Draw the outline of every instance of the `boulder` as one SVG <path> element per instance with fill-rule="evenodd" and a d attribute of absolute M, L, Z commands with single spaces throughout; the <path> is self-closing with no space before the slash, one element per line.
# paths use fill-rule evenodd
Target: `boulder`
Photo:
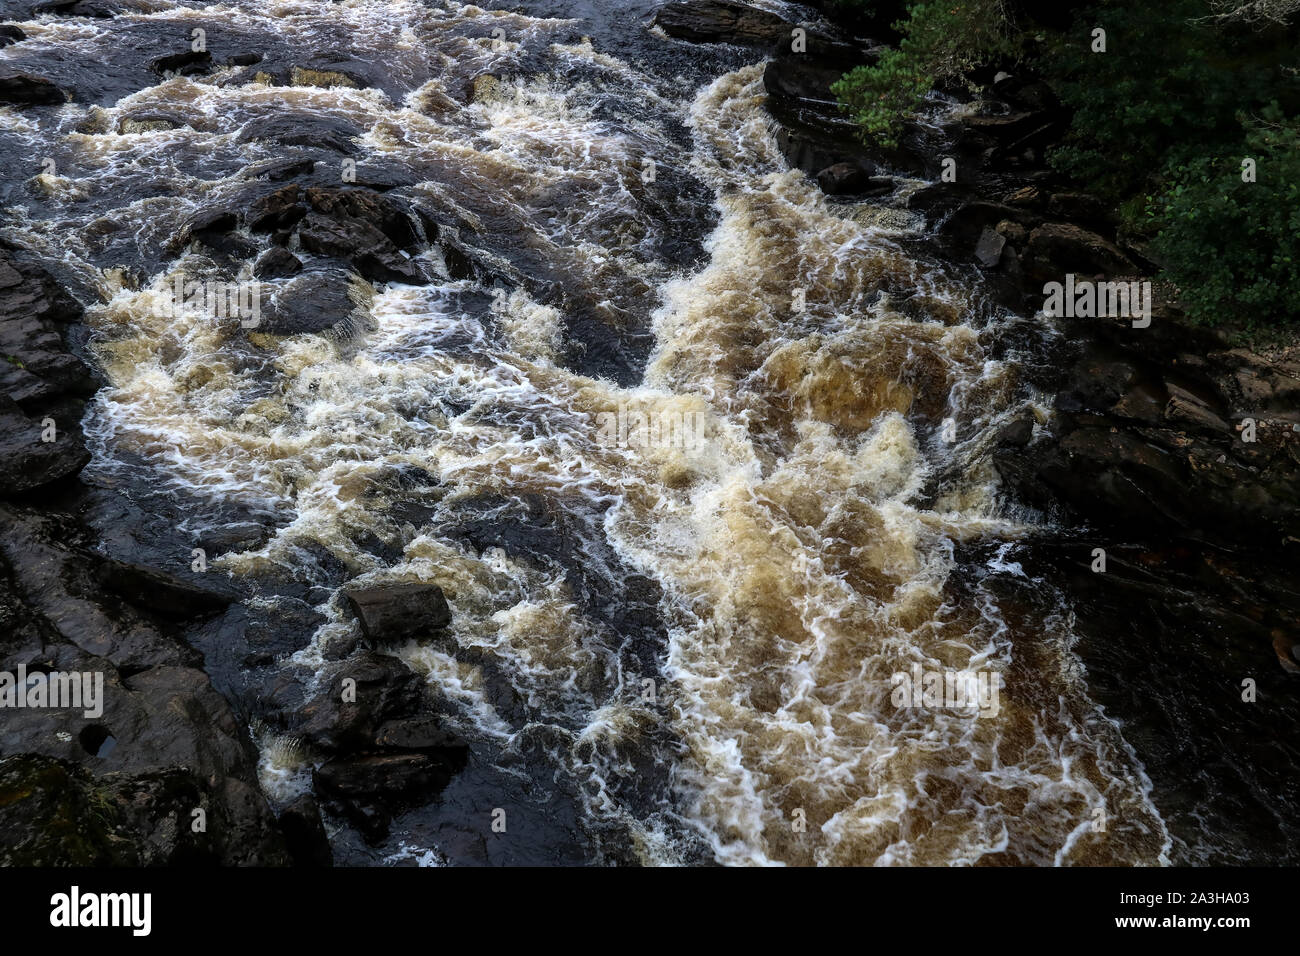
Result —
<path fill-rule="evenodd" d="M 816 179 L 820 188 L 829 195 L 859 194 L 872 189 L 878 185 L 872 180 L 876 170 L 860 163 L 840 162 L 827 167 L 817 173 Z"/>
<path fill-rule="evenodd" d="M 278 335 L 331 332 L 344 335 L 352 330 L 352 317 L 358 306 L 349 296 L 350 280 L 348 271 L 340 265 L 328 266 L 313 262 L 313 268 L 290 278 L 266 295 L 257 331 Z"/>
<path fill-rule="evenodd" d="M 272 115 L 252 119 L 245 124 L 238 137 L 240 143 L 259 140 L 286 146 L 296 146 L 322 149 L 348 156 L 355 155 L 358 149 L 353 140 L 363 132 L 361 127 L 346 120 L 299 111 L 278 111 Z"/>
<path fill-rule="evenodd" d="M 322 797 L 336 804 L 367 839 L 377 842 L 386 836 L 393 814 L 416 803 L 425 802 L 445 788 L 460 766 L 446 759 L 424 753 L 372 754 L 332 759 L 313 772 L 313 786 Z"/>
<path fill-rule="evenodd" d="M 48 79 L 23 73 L 11 73 L 0 75 L 0 102 L 19 106 L 64 104 L 69 98 L 66 93 Z"/>
<path fill-rule="evenodd" d="M 1059 281 L 1067 272 L 1085 276 L 1100 275 L 1136 275 L 1142 270 L 1113 243 L 1101 236 L 1076 225 L 1061 223 L 1044 223 L 1031 231 L 1023 256 L 1023 263 L 1027 274 L 1032 280 Z"/>
<path fill-rule="evenodd" d="M 307 209 L 300 201 L 302 197 L 302 191 L 298 185 L 293 183 L 260 196 L 250 202 L 245 210 L 243 218 L 249 229 L 255 232 L 264 232 L 291 227 L 306 214 Z"/>
<path fill-rule="evenodd" d="M 977 261 L 986 268 L 993 268 L 997 266 L 1001 258 L 1003 250 L 1006 244 L 1006 238 L 992 229 L 985 227 L 982 232 L 976 245 L 974 254 Z"/>
<path fill-rule="evenodd" d="M 177 53 L 157 57 L 150 61 L 149 68 L 155 73 L 161 75 L 168 73 L 174 73 L 180 75 L 195 75 L 209 72 L 212 67 L 212 58 L 210 53 L 206 51 L 185 50 Z"/>
<path fill-rule="evenodd" d="M 434 584 L 421 582 L 379 584 L 370 586 L 350 586 L 344 589 L 343 595 L 348 605 L 359 620 L 364 637 L 373 643 L 394 643 L 425 636 L 447 627 L 451 621 L 450 609 L 441 588 Z"/>
<path fill-rule="evenodd" d="M 254 266 L 254 276 L 259 279 L 266 280 L 291 277 L 301 272 L 303 268 L 303 264 L 296 256 L 279 246 L 273 246 L 261 255 L 257 260 Z"/>
<path fill-rule="evenodd" d="M 669 36 L 694 42 L 717 42 L 744 45 L 768 46 L 783 39 L 789 39 L 795 24 L 778 14 L 742 3 L 725 0 L 690 0 L 690 2 L 669 2 L 656 11 L 651 25 L 659 27 Z"/>
<path fill-rule="evenodd" d="M 422 681 L 396 658 L 366 650 L 344 664 L 326 690 L 304 707 L 299 715 L 295 731 L 316 749 L 330 754 L 378 748 L 376 736 L 381 726 L 399 719 L 418 716 L 427 704 Z M 355 681 L 355 700 L 345 700 L 343 689 L 345 680 Z"/>

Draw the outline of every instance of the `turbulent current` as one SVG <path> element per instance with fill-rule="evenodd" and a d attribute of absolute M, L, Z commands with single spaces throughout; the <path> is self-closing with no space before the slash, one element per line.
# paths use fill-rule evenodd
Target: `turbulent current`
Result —
<path fill-rule="evenodd" d="M 1015 414 L 1046 407 L 1018 372 L 1035 347 L 997 345 L 1012 317 L 982 294 L 977 276 L 924 255 L 924 222 L 903 205 L 913 180 L 870 202 L 834 202 L 783 158 L 764 101 L 761 55 L 733 48 L 692 48 L 648 28 L 650 8 L 525 2 L 514 13 L 403 0 L 248 0 L 212 5 L 146 0 L 111 20 L 48 16 L 19 24 L 30 39 L 0 51 L 11 65 L 51 64 L 88 85 L 70 104 L 40 111 L 0 108 L 0 136 L 12 179 L 5 237 L 41 255 L 87 304 L 88 349 L 106 378 L 84 421 L 95 456 L 84 478 L 176 504 L 179 555 L 213 529 L 251 521 L 268 529 L 258 541 L 214 557 L 213 568 L 249 580 L 294 579 L 326 618 L 309 643 L 275 665 L 320 683 L 334 666 L 323 649 L 354 627 L 337 590 L 344 581 L 432 580 L 444 589 L 454 614 L 450 634 L 397 652 L 439 695 L 451 725 L 470 740 L 476 761 L 424 828 L 396 826 L 385 857 L 456 858 L 438 839 L 452 819 L 532 802 L 536 859 L 725 864 L 1160 864 L 1171 846 L 1139 760 L 1086 690 L 1067 601 L 1009 614 L 988 582 L 1024 573 L 1008 554 L 1036 520 L 1005 501 L 987 455 L 995 431 Z M 320 333 L 275 334 L 172 305 L 173 278 L 234 274 L 211 249 L 175 241 L 189 218 L 326 137 L 339 131 L 357 174 L 434 211 L 493 277 L 452 279 L 436 242 L 415 255 L 437 280 L 424 285 L 349 279 L 350 316 Z M 214 60 L 254 45 L 296 68 L 289 83 L 274 82 L 266 65 L 219 65 L 205 75 L 136 77 L 124 50 L 187 50 L 193 27 L 205 28 Z M 997 709 L 897 705 L 896 673 L 995 674 Z M 695 423 L 699 442 L 638 442 L 602 426 L 610 418 Z M 263 779 L 273 801 L 310 782 L 292 753 L 269 753 Z M 258 123 L 286 116 L 310 132 L 294 147 L 248 135 Z M 294 278 L 267 281 L 273 297 L 299 294 Z M 269 237 L 243 232 L 255 255 Z"/>

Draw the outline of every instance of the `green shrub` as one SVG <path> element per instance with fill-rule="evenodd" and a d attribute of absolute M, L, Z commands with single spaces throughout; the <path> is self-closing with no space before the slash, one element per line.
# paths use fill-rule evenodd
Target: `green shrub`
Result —
<path fill-rule="evenodd" d="M 887 50 L 874 64 L 856 67 L 831 86 L 839 101 L 861 127 L 863 138 L 887 146 L 896 146 L 898 129 L 939 80 L 961 75 L 994 54 L 1009 53 L 1013 48 L 1002 0 L 950 0 L 946 2 L 915 2 L 908 7 L 909 17 L 892 25 L 903 36 L 898 47 Z"/>
<path fill-rule="evenodd" d="M 1300 328 L 1300 197 L 1300 121 L 1284 119 L 1275 105 L 1251 125 L 1238 152 L 1201 158 L 1170 169 L 1171 183 L 1166 192 L 1152 201 L 1150 216 L 1160 230 L 1153 247 L 1165 263 L 1164 276 L 1177 285 L 1191 321 L 1207 325 L 1236 324 L 1258 335 L 1263 329 Z M 1256 161 L 1256 182 L 1243 182 L 1242 160 L 1248 157 Z"/>
<path fill-rule="evenodd" d="M 1198 157 L 1234 151 L 1241 134 L 1235 115 L 1242 110 L 1257 110 L 1277 96 L 1280 87 L 1295 80 L 1285 67 L 1296 58 L 1280 38 L 1266 39 L 1250 31 L 1224 30 L 1204 18 L 1209 11 L 1205 0 L 1164 0 L 1159 4 L 1136 4 L 1127 1 L 1102 3 L 1081 16 L 1069 31 L 1053 38 L 1039 64 L 1063 102 L 1075 110 L 1071 129 L 1063 145 L 1049 157 L 1056 168 L 1106 197 L 1118 200 L 1155 191 L 1168 168 L 1194 161 Z M 1106 52 L 1092 51 L 1092 30 L 1098 26 L 1106 31 Z"/>

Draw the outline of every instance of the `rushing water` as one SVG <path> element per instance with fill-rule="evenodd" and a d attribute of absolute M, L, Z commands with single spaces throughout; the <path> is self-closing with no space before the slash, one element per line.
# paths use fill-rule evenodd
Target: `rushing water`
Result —
<path fill-rule="evenodd" d="M 1033 530 L 1001 497 L 987 448 L 1000 423 L 1042 402 L 1018 372 L 1033 357 L 995 346 L 1010 317 L 982 295 L 977 277 L 924 257 L 920 221 L 891 198 L 834 204 L 781 157 L 764 103 L 760 57 L 740 50 L 691 48 L 648 31 L 646 10 L 523 2 L 515 13 L 401 0 L 246 0 L 214 6 L 151 0 L 112 20 L 49 18 L 20 24 L 31 38 L 0 53 L 81 86 L 76 103 L 42 110 L 0 110 L 5 160 L 33 173 L 11 189 L 8 236 L 43 255 L 87 301 L 92 351 L 108 378 L 85 420 L 95 457 L 84 478 L 171 499 L 185 516 L 177 538 L 248 519 L 272 529 L 265 544 L 215 562 L 233 575 L 303 580 L 328 621 L 282 668 L 328 675 L 323 646 L 352 626 L 336 594 L 343 580 L 429 579 L 444 587 L 455 617 L 448 639 L 399 651 L 438 690 L 478 761 L 446 797 L 471 784 L 542 791 L 573 807 L 564 859 L 793 864 L 1163 863 L 1171 847 L 1139 760 L 1087 693 L 1066 605 L 1007 615 L 989 581 L 1022 573 L 1005 548 Z M 240 192 L 250 175 L 285 158 L 286 146 L 240 136 L 252 122 L 289 112 L 345 127 L 358 169 L 396 173 L 396 193 L 438 210 L 501 278 L 378 286 L 352 279 L 353 319 L 328 334 L 271 335 L 170 307 L 173 276 L 227 274 L 209 251 L 170 244 L 189 214 Z M 161 80 L 139 68 L 164 37 L 175 50 L 199 24 L 213 50 L 256 47 L 312 69 L 369 70 L 356 87 L 269 84 L 253 65 Z M 914 669 L 998 674 L 1002 688 L 996 713 L 894 706 L 892 675 Z M 705 441 L 689 448 L 611 440 L 599 416 L 618 412 L 701 423 Z M 445 849 L 396 827 L 387 860 L 441 860 Z M 273 798 L 308 783 L 279 750 L 266 761 Z M 125 119 L 160 115 L 170 128 L 123 127 Z M 444 276 L 437 246 L 417 256 Z"/>

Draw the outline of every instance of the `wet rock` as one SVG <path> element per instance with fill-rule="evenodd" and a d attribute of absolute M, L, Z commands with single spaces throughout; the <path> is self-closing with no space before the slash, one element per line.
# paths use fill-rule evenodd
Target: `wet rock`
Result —
<path fill-rule="evenodd" d="M 779 147 L 791 166 L 813 175 L 842 162 L 874 170 L 921 171 L 926 161 L 902 149 L 867 148 L 862 142 L 858 126 L 839 107 L 830 86 L 855 65 L 871 61 L 874 52 L 810 34 L 808 53 L 794 54 L 783 51 L 768 62 L 763 75 L 764 86 L 767 92 L 766 109 L 778 123 L 777 140 Z"/>
<path fill-rule="evenodd" d="M 246 123 L 239 135 L 238 142 L 242 143 L 257 140 L 289 145 L 322 149 L 345 155 L 356 155 L 357 147 L 352 140 L 363 132 L 362 128 L 345 120 L 308 113 L 290 111 L 253 119 Z"/>
<path fill-rule="evenodd" d="M 422 681 L 399 659 L 367 650 L 345 664 L 331 681 L 329 688 L 304 707 L 295 730 L 316 749 L 329 753 L 375 749 L 378 729 L 389 721 L 418 715 L 427 704 Z M 344 688 L 355 686 L 355 699 L 345 699 Z"/>
<path fill-rule="evenodd" d="M 342 335 L 349 334 L 353 325 L 352 317 L 358 306 L 349 296 L 350 280 L 347 271 L 340 267 L 322 267 L 317 263 L 312 269 L 292 278 L 271 292 L 263 307 L 258 331 L 279 335 L 332 332 Z"/>
<path fill-rule="evenodd" d="M 985 227 L 982 232 L 975 248 L 974 254 L 977 261 L 986 268 L 992 268 L 997 266 L 1001 258 L 1003 250 L 1006 245 L 1006 238 L 992 229 Z"/>
<path fill-rule="evenodd" d="M 39 419 L 29 418 L 15 402 L 6 396 L 0 396 L 0 497 L 28 491 L 78 473 L 91 459 L 76 428 L 58 428 L 53 418 Z M 53 441 L 45 440 L 53 434 Z"/>
<path fill-rule="evenodd" d="M 11 492 L 23 491 L 74 473 L 86 462 L 79 424 L 85 400 L 98 386 L 92 370 L 70 352 L 66 340 L 67 326 L 81 317 L 81 308 L 45 271 L 20 256 L 17 251 L 0 245 L 0 400 L 0 413 L 8 424 L 0 434 L 8 452 L 0 463 L 0 472 L 9 476 L 0 481 Z"/>
<path fill-rule="evenodd" d="M 423 277 L 417 267 L 375 225 L 359 220 L 340 220 L 312 212 L 307 215 L 299 229 L 299 238 L 304 249 L 318 255 L 348 259 L 362 276 L 374 281 L 422 281 Z"/>
<path fill-rule="evenodd" d="M 1018 417 L 1000 429 L 997 438 L 998 445 L 1005 447 L 1021 448 L 1029 444 L 1033 436 L 1033 430 L 1035 422 L 1032 414 L 1025 414 Z"/>
<path fill-rule="evenodd" d="M 721 42 L 742 45 L 770 45 L 782 39 L 788 39 L 795 24 L 775 13 L 745 4 L 723 0 L 693 0 L 693 2 L 670 2 L 656 10 L 651 26 L 658 26 L 669 36 L 696 42 Z"/>
<path fill-rule="evenodd" d="M 146 8 L 144 4 L 130 0 L 44 0 L 34 5 L 33 10 L 34 15 L 49 14 L 74 17 L 83 17 L 97 19 L 108 19 L 125 12 L 139 11 Z"/>
<path fill-rule="evenodd" d="M 138 607 L 166 617 L 180 619 L 211 614 L 224 610 L 236 596 L 233 591 L 222 589 L 206 583 L 201 584 L 155 568 L 133 563 L 109 559 L 99 564 L 99 580 L 102 585 Z"/>
<path fill-rule="evenodd" d="M 1036 228 L 1031 232 L 1022 259 L 1027 274 L 1031 279 L 1045 281 L 1059 281 L 1067 273 L 1082 275 L 1138 275 L 1141 270 L 1128 256 L 1113 243 L 1101 236 L 1076 225 L 1060 223 L 1047 223 Z"/>
<path fill-rule="evenodd" d="M 259 279 L 274 279 L 291 277 L 301 272 L 303 268 L 302 261 L 282 247 L 274 246 L 262 254 L 257 260 L 254 266 L 254 276 Z"/>
<path fill-rule="evenodd" d="M 256 198 L 250 202 L 244 214 L 244 220 L 251 231 L 262 232 L 289 227 L 299 221 L 307 212 L 306 207 L 301 203 L 302 191 L 297 184 L 290 184 Z"/>
<path fill-rule="evenodd" d="M 105 682 L 104 718 L 88 725 L 77 711 L 26 711 L 3 727 L 5 760 L 0 760 L 0 798 L 7 808 L 0 823 L 0 859 L 34 865 L 72 865 L 81 864 L 148 865 L 194 863 L 230 865 L 283 865 L 289 861 L 269 808 L 256 783 L 254 757 L 239 723 L 199 670 L 160 666 L 122 680 L 110 667 Z M 205 813 L 206 830 L 196 833 L 191 826 L 196 809 Z M 84 670 L 91 661 L 65 661 Z"/>
<path fill-rule="evenodd" d="M 273 182 L 281 182 L 308 175 L 313 171 L 319 160 L 315 159 L 291 156 L 289 157 L 258 161 L 247 167 L 243 175 L 250 179 L 262 179 Z"/>
<path fill-rule="evenodd" d="M 370 85 L 364 78 L 354 72 L 335 69 L 320 69 L 308 67 L 292 67 L 289 83 L 294 86 L 311 86 L 324 88 L 339 87 L 359 88 Z"/>
<path fill-rule="evenodd" d="M 411 582 L 345 588 L 343 594 L 350 608 L 359 620 L 363 635 L 371 643 L 399 643 L 406 640 L 427 636 L 432 632 L 446 628 L 451 622 L 450 609 L 441 588 L 431 583 Z"/>
<path fill-rule="evenodd" d="M 156 113 L 142 113 L 124 117 L 119 121 L 118 132 L 122 134 L 136 134 L 162 130 L 174 129 L 187 124 L 174 117 Z"/>
<path fill-rule="evenodd" d="M 49 633 L 55 639 L 127 671 L 136 671 L 165 664 L 191 666 L 198 662 L 197 653 L 162 630 L 138 610 L 103 592 L 98 579 L 101 557 L 90 552 L 94 539 L 67 515 L 42 515 L 30 509 L 0 505 L 0 554 L 10 571 L 7 589 Z"/>
<path fill-rule="evenodd" d="M 387 721 L 380 726 L 374 736 L 375 746 L 382 750 L 464 750 L 466 746 L 463 740 L 444 730 L 439 719 L 431 714 L 405 718 L 399 718 Z"/>
<path fill-rule="evenodd" d="M 406 209 L 390 198 L 362 189 L 339 189 L 320 187 L 311 187 L 306 190 L 305 197 L 312 210 L 333 220 L 372 223 L 393 245 L 403 249 L 413 248 L 416 238 L 416 234 Z"/>
<path fill-rule="evenodd" d="M 23 73 L 11 73 L 0 75 L 0 103 L 6 103 L 20 106 L 62 104 L 68 101 L 69 97 L 57 86 L 47 79 Z"/>
<path fill-rule="evenodd" d="M 826 193 L 830 195 L 852 194 L 865 192 L 874 185 L 872 179 L 875 172 L 874 168 L 865 168 L 862 164 L 843 162 L 829 166 L 817 173 L 816 177 L 819 187 Z"/>
<path fill-rule="evenodd" d="M 303 794 L 291 802 L 279 815 L 279 827 L 284 836 L 287 849 L 296 866 L 311 867 L 329 867 L 333 865 L 333 857 L 319 808 L 314 798 L 309 794 Z"/>
<path fill-rule="evenodd" d="M 411 218 L 400 204 L 370 190 L 312 187 L 302 191 L 295 183 L 255 200 L 249 206 L 244 219 L 253 230 L 262 231 L 298 224 L 298 235 L 304 249 L 318 255 L 347 260 L 362 276 L 375 281 L 394 281 L 425 282 L 428 278 L 405 250 L 416 245 L 417 235 Z"/>
<path fill-rule="evenodd" d="M 333 759 L 313 772 L 313 786 L 322 796 L 338 803 L 354 825 L 373 842 L 386 835 L 393 813 L 414 803 L 425 801 L 445 788 L 458 768 L 450 761 L 428 753 L 366 755 Z"/>
<path fill-rule="evenodd" d="M 1168 314 L 1139 335 L 1117 323 L 1090 323 L 1079 329 L 1081 355 L 1066 375 L 1055 400 L 1057 414 L 1041 441 L 1035 442 L 1033 459 L 994 452 L 1001 471 L 1026 499 L 1045 507 L 1061 501 L 1099 527 L 1177 535 L 1243 546 L 1280 547 L 1300 524 L 1300 435 L 1293 427 L 1300 419 L 1293 403 L 1271 407 L 1250 403 L 1245 394 L 1263 395 L 1266 389 L 1241 389 L 1263 378 L 1291 396 L 1300 385 L 1300 371 L 1236 350 L 1216 349 L 1214 337 L 1181 325 Z M 1254 442 L 1247 441 L 1243 422 L 1249 417 L 1255 424 Z M 1190 345 L 1203 350 L 1197 355 L 1186 354 Z"/>
<path fill-rule="evenodd" d="M 941 235 L 956 247 L 968 250 L 977 244 L 987 229 L 1004 222 L 1015 223 L 1024 228 L 1038 222 L 1033 213 L 1008 205 L 987 200 L 977 199 L 962 204 L 947 217 L 940 229 Z"/>
<path fill-rule="evenodd" d="M 218 207 L 206 207 L 198 210 L 186 218 L 172 242 L 172 248 L 180 248 L 195 240 L 202 241 L 206 244 L 210 243 L 236 227 L 238 222 L 237 216 L 232 211 Z"/>
<path fill-rule="evenodd" d="M 20 28 L 15 25 L 9 24 L 0 24 L 0 48 L 27 39 L 26 35 Z"/>

